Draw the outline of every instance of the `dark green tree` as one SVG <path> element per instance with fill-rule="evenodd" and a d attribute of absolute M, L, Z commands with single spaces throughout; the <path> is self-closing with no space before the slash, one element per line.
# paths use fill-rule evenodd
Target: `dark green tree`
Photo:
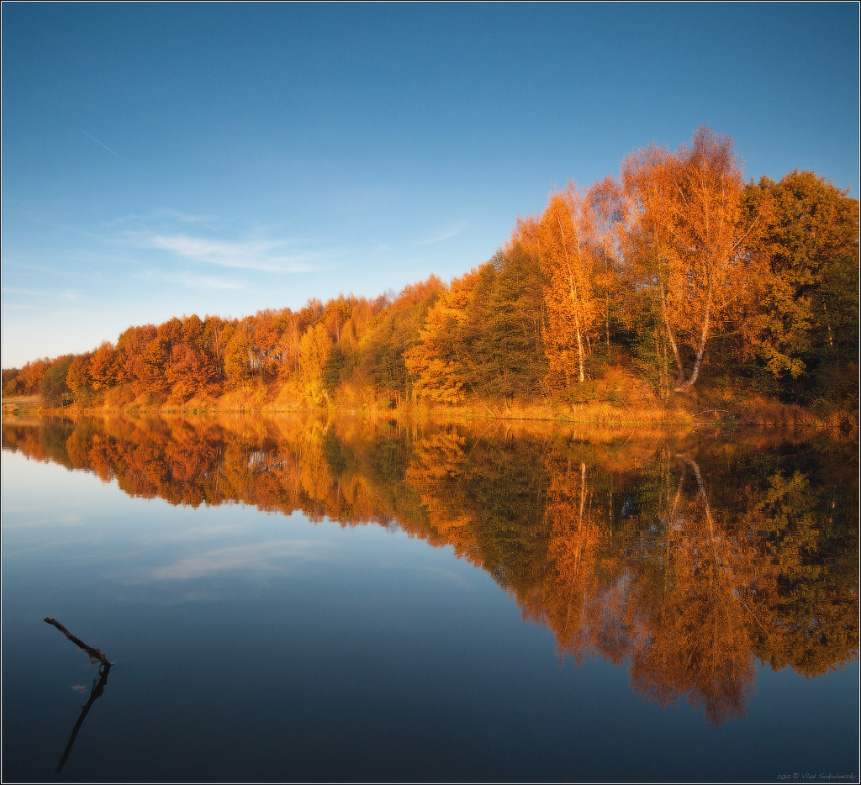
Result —
<path fill-rule="evenodd" d="M 69 354 L 54 360 L 48 368 L 40 383 L 40 389 L 45 405 L 52 407 L 63 406 L 72 402 L 73 394 L 67 383 L 67 376 L 69 368 L 74 359 L 75 355 Z"/>

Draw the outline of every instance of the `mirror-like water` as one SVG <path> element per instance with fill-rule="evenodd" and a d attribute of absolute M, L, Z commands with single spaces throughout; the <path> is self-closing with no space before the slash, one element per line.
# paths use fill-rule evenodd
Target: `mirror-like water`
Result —
<path fill-rule="evenodd" d="M 385 422 L 179 418 L 4 421 L 2 464 L 3 780 L 8 781 L 826 781 L 851 781 L 858 776 L 858 475 L 856 445 L 756 437 L 680 443 L 537 427 L 514 431 L 501 425 L 404 427 Z M 52 617 L 111 661 L 110 669 L 89 657 L 44 617 Z"/>

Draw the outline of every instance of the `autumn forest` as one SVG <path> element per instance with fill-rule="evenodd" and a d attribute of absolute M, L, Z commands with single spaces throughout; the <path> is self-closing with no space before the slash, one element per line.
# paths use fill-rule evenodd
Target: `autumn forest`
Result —
<path fill-rule="evenodd" d="M 116 339 L 83 354 L 41 359 L 2 372 L 3 396 L 41 395 L 46 407 L 215 409 L 296 408 L 311 406 L 375 409 L 462 405 L 502 411 L 515 403 L 568 406 L 597 401 L 619 406 L 665 406 L 706 389 L 807 407 L 857 409 L 859 202 L 813 172 L 793 171 L 777 182 L 766 177 L 746 184 L 732 140 L 702 127 L 675 152 L 653 145 L 630 154 L 622 162 L 618 179 L 607 177 L 585 189 L 572 184 L 551 194 L 542 214 L 520 219 L 494 256 L 447 285 L 435 276 L 374 300 L 345 294 L 325 303 L 313 299 L 300 309 L 265 310 L 241 319 L 194 315 L 128 328 Z"/>

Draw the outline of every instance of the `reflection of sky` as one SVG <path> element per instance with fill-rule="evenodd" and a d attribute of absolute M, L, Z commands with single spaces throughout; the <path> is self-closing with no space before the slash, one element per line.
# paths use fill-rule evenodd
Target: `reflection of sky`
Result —
<path fill-rule="evenodd" d="M 9 579 L 20 578 L 28 584 L 37 568 L 40 575 L 51 564 L 51 574 L 62 575 L 62 580 L 107 580 L 129 588 L 156 583 L 169 592 L 174 583 L 211 579 L 251 582 L 299 572 L 307 576 L 322 569 L 350 570 L 356 559 L 368 561 L 378 575 L 399 574 L 411 558 L 413 572 L 430 582 L 469 585 L 463 574 L 484 575 L 463 562 L 450 559 L 450 549 L 431 549 L 394 527 L 381 527 L 373 524 L 345 527 L 329 522 L 312 524 L 301 514 L 264 514 L 246 505 L 201 506 L 197 508 L 171 505 L 162 499 L 130 498 L 115 485 L 84 472 L 71 472 L 58 465 L 28 460 L 19 454 L 2 451 L 3 500 L 3 563 Z M 200 590 L 184 586 L 183 598 L 212 598 L 213 586 Z"/>
<path fill-rule="evenodd" d="M 399 531 L 375 525 L 344 527 L 327 521 L 314 525 L 301 515 L 266 514 L 240 504 L 193 508 L 130 497 L 95 477 L 2 451 L 4 711 L 16 721 L 4 724 L 4 747 L 33 757 L 32 780 L 46 777 L 44 751 L 33 739 L 45 739 L 46 709 L 60 692 L 70 699 L 54 736 L 60 753 L 82 702 L 75 688 L 93 677 L 85 656 L 41 620 L 50 614 L 117 663 L 105 696 L 88 718 L 70 765 L 80 781 L 123 780 L 133 768 L 141 781 L 270 780 L 289 763 L 297 780 L 423 776 L 428 780 L 629 780 L 765 780 L 809 766 L 843 773 L 858 760 L 853 748 L 857 718 L 858 663 L 809 681 L 787 669 L 777 673 L 758 668 L 758 694 L 749 702 L 747 716 L 714 729 L 684 699 L 666 708 L 633 692 L 627 668 L 592 660 L 577 668 L 557 660 L 553 633 L 541 623 L 524 624 L 517 604 L 481 569 Z M 34 658 L 43 664 L 45 679 L 17 679 L 9 674 L 31 673 Z"/>
<path fill-rule="evenodd" d="M 2 450 L 2 493 L 0 503 L 2 510 L 4 531 L 40 526 L 79 525 L 84 523 L 84 511 L 91 509 L 93 497 L 90 491 L 94 486 L 105 486 L 95 475 L 79 472 L 73 472 L 53 462 L 40 462 L 26 458 L 23 454 Z M 46 506 L 45 501 L 62 499 L 62 505 Z M 51 488 L 46 498 L 46 487 Z"/>
<path fill-rule="evenodd" d="M 151 574 L 155 579 L 184 580 L 206 576 L 213 573 L 237 570 L 276 570 L 282 567 L 284 561 L 293 558 L 308 559 L 319 558 L 323 543 L 308 541 L 286 541 L 273 540 L 249 545 L 241 545 L 211 549 L 196 555 L 184 557 L 171 564 L 153 569 Z"/>

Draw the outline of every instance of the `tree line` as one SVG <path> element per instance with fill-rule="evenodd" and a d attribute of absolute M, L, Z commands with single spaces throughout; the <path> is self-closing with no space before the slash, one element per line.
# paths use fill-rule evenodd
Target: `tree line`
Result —
<path fill-rule="evenodd" d="M 492 258 L 447 285 L 435 276 L 405 288 L 400 294 L 373 299 L 341 295 L 324 303 L 314 298 L 299 310 L 266 310 L 242 319 L 189 316 L 127 329 L 118 338 L 84 354 L 41 359 L 2 372 L 4 395 L 41 393 L 49 405 L 112 406 L 230 402 L 393 407 L 420 402 L 584 400 L 592 382 L 616 367 L 649 386 L 656 399 L 668 400 L 709 379 L 730 376 L 738 388 L 808 405 L 822 399 L 857 406 L 859 202 L 813 172 L 793 171 L 780 179 L 745 183 L 733 140 L 703 127 L 674 152 L 653 144 L 624 158 L 618 178 L 607 177 L 587 189 L 571 184 L 551 194 L 542 214 L 518 220 L 510 237 Z"/>

